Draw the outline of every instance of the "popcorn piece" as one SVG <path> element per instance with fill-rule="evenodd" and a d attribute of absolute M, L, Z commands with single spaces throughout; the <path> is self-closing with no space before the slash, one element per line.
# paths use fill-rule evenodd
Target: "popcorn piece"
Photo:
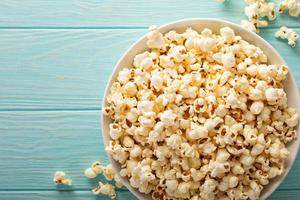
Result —
<path fill-rule="evenodd" d="M 297 17 L 300 15 L 300 1 L 298 0 L 284 0 L 280 2 L 279 7 L 279 13 L 283 13 L 286 10 L 288 10 L 290 16 Z"/>
<path fill-rule="evenodd" d="M 220 31 L 221 36 L 223 37 L 225 42 L 231 43 L 233 42 L 235 38 L 235 34 L 233 30 L 232 29 L 228 27 L 223 27 L 225 28 L 221 28 Z"/>
<path fill-rule="evenodd" d="M 159 49 L 163 49 L 165 46 L 165 41 L 163 35 L 159 32 L 157 27 L 156 26 L 152 26 L 149 28 L 151 31 L 147 36 L 148 40 L 147 42 L 147 46 L 150 48 Z"/>
<path fill-rule="evenodd" d="M 208 132 L 207 128 L 206 128 L 202 126 L 192 126 L 192 131 L 191 129 L 188 133 L 189 139 L 190 137 L 193 141 L 194 140 L 207 137 L 208 136 Z"/>
<path fill-rule="evenodd" d="M 162 113 L 161 114 L 160 119 L 161 121 L 164 125 L 165 126 L 167 127 L 172 126 L 174 125 L 176 117 L 176 114 L 173 113 L 172 110 L 167 110 Z"/>
<path fill-rule="evenodd" d="M 251 113 L 255 115 L 257 115 L 261 113 L 264 107 L 264 103 L 260 101 L 257 101 L 253 103 L 252 104 L 250 108 Z"/>
<path fill-rule="evenodd" d="M 259 33 L 259 27 L 266 27 L 268 25 L 266 21 L 262 21 L 258 20 L 255 21 L 241 20 L 240 25 L 244 28 L 254 32 Z"/>
<path fill-rule="evenodd" d="M 290 127 L 294 127 L 298 124 L 299 118 L 299 117 L 298 113 L 295 113 L 295 114 L 290 117 L 291 118 L 286 119 L 286 121 L 285 121 L 288 126 Z"/>
<path fill-rule="evenodd" d="M 258 12 L 261 17 L 266 17 L 264 16 L 268 17 L 269 20 L 275 20 L 276 16 L 275 11 L 275 4 L 272 2 L 263 2 L 265 3 L 261 3 L 259 7 Z"/>
<path fill-rule="evenodd" d="M 113 139 L 118 139 L 122 134 L 122 130 L 120 126 L 118 125 L 120 124 L 113 123 L 115 124 L 111 124 L 109 125 L 110 131 L 110 137 Z"/>
<path fill-rule="evenodd" d="M 286 39 L 288 40 L 288 44 L 292 47 L 295 47 L 296 45 L 296 41 L 298 40 L 299 36 L 296 32 L 291 29 L 288 28 L 284 26 L 282 27 L 277 31 L 275 35 L 277 38 Z"/>
<path fill-rule="evenodd" d="M 228 54 L 223 54 L 222 57 L 222 64 L 223 64 L 225 68 L 233 68 L 231 67 L 235 66 L 236 63 L 234 55 L 231 53 L 226 53 Z"/>
<path fill-rule="evenodd" d="M 106 165 L 108 166 L 103 167 L 103 174 L 107 180 L 112 181 L 115 176 L 115 172 L 111 165 Z"/>
<path fill-rule="evenodd" d="M 84 173 L 86 177 L 91 179 L 96 177 L 98 174 L 102 173 L 102 167 L 100 162 L 99 161 L 95 161 L 90 168 L 87 168 Z"/>
<path fill-rule="evenodd" d="M 91 179 L 96 177 L 97 176 L 97 172 L 96 174 L 92 169 L 93 168 L 87 168 L 84 173 L 84 174 L 86 177 Z"/>
<path fill-rule="evenodd" d="M 195 38 L 194 41 L 194 48 L 197 50 L 201 50 L 205 52 L 211 51 L 212 49 L 215 45 L 215 41 L 214 39 L 209 37 L 204 37 L 206 38 Z"/>
<path fill-rule="evenodd" d="M 110 199 L 115 199 L 116 195 L 115 188 L 110 184 L 104 184 L 101 182 L 99 182 L 99 186 L 98 186 L 92 190 L 92 192 L 94 195 L 98 195 L 101 194 L 109 196 Z"/>
<path fill-rule="evenodd" d="M 70 186 L 72 185 L 72 180 L 67 178 L 66 179 L 66 175 L 65 172 L 61 171 L 56 171 L 54 175 L 54 176 L 53 180 L 56 185 L 61 185 L 59 184 Z"/>

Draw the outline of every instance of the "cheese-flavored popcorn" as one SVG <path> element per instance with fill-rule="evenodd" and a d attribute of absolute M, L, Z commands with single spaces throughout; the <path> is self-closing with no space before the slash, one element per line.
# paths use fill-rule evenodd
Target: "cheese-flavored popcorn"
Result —
<path fill-rule="evenodd" d="M 299 117 L 296 111 L 287 105 L 287 96 L 283 88 L 283 81 L 288 75 L 288 66 L 269 65 L 267 57 L 261 49 L 244 40 L 228 27 L 223 27 L 218 35 L 210 29 L 204 29 L 199 33 L 191 28 L 181 32 L 171 30 L 164 35 L 154 27 L 148 36 L 148 51 L 142 52 L 134 57 L 132 67 L 121 70 L 107 97 L 107 105 L 103 110 L 105 116 L 111 117 L 110 132 L 111 141 L 106 149 L 113 159 L 120 163 L 120 175 L 128 178 L 131 186 L 146 194 L 150 193 L 153 199 L 244 199 L 258 199 L 262 189 L 269 181 L 283 173 L 285 159 L 289 154 L 286 145 L 296 137 L 295 126 L 297 126 Z M 274 19 L 274 5 L 265 1 L 250 1 L 246 11 L 250 21 L 245 24 L 257 32 L 259 27 L 267 25 L 267 21 L 261 20 L 263 16 Z M 116 179 L 116 187 L 119 178 L 113 178 L 117 175 L 110 166 L 101 168 L 108 180 Z"/>

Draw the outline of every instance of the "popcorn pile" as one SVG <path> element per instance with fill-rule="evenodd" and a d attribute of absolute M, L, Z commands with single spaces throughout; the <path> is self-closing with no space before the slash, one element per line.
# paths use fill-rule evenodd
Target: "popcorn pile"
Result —
<path fill-rule="evenodd" d="M 107 106 L 103 110 L 104 114 L 111 118 L 110 131 L 111 142 L 105 149 L 113 158 L 121 164 L 120 175 L 128 178 L 132 187 L 136 188 L 142 193 L 151 194 L 153 199 L 190 199 L 194 200 L 203 199 L 207 200 L 220 199 L 258 199 L 263 188 L 273 178 L 284 172 L 284 160 L 289 154 L 286 145 L 296 137 L 295 127 L 298 123 L 299 116 L 293 108 L 288 107 L 286 94 L 282 82 L 288 74 L 288 66 L 267 65 L 267 57 L 261 49 L 245 41 L 231 29 L 226 27 L 220 29 L 220 35 L 215 34 L 208 28 L 199 33 L 189 27 L 184 33 L 178 33 L 173 30 L 163 35 L 156 27 L 151 27 L 147 43 L 149 50 L 135 56 L 132 67 L 122 69 L 117 77 L 117 81 L 113 83 L 107 98 Z M 267 9 L 264 14 L 273 18 L 272 11 Z"/>

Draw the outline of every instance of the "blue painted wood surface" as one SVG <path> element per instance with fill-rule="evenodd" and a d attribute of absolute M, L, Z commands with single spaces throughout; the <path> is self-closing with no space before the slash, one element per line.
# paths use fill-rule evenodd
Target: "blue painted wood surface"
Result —
<path fill-rule="evenodd" d="M 104 163 L 108 164 L 101 137 L 100 120 L 101 103 L 105 85 L 114 65 L 122 54 L 134 41 L 147 32 L 147 26 L 154 24 L 160 24 L 179 19 L 190 17 L 211 17 L 223 19 L 238 23 L 240 19 L 245 19 L 243 12 L 244 1 L 232 0 L 225 4 L 220 4 L 214 1 L 200 0 L 159 1 L 117 0 L 72 0 L 68 1 L 54 0 L 39 1 L 35 0 L 0 0 L 0 7 L 0 189 L 0 200 L 11 200 L 28 199 L 32 200 L 69 199 L 107 199 L 103 196 L 97 197 L 93 196 L 90 191 L 101 178 L 90 181 L 83 176 L 83 172 L 94 160 L 100 160 Z M 286 15 L 280 15 L 277 20 L 261 31 L 260 35 L 272 44 L 281 54 L 289 65 L 300 87 L 300 45 L 293 49 L 288 46 L 285 41 L 275 39 L 274 34 L 281 25 L 292 27 L 300 33 L 300 18 L 293 18 Z M 299 156 L 285 181 L 269 199 L 277 200 L 287 198 L 294 200 L 300 199 L 300 158 Z M 56 188 L 52 182 L 52 175 L 57 170 L 64 170 L 73 180 L 75 185 L 71 188 Z M 136 199 L 125 188 L 118 192 L 118 199 Z"/>

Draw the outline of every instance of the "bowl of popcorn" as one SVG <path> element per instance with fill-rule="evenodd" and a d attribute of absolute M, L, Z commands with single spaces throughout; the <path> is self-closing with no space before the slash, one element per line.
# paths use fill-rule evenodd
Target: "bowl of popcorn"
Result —
<path fill-rule="evenodd" d="M 298 122 L 300 107 L 297 86 L 287 65 L 274 48 L 259 36 L 235 24 L 226 21 L 213 19 L 186 19 L 158 27 L 150 27 L 150 32 L 129 48 L 117 64 L 110 78 L 104 95 L 102 121 L 102 133 L 109 158 L 124 185 L 139 199 L 190 199 L 194 200 L 233 199 L 265 199 L 277 188 L 289 171 L 297 155 L 299 144 L 296 134 L 299 129 Z"/>

